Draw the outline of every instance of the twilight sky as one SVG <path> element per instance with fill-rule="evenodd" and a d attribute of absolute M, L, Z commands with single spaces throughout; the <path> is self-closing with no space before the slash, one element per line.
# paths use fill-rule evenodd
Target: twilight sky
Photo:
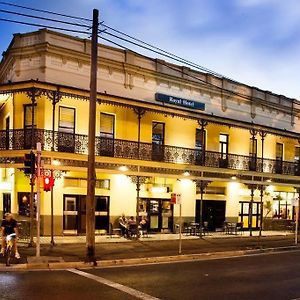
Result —
<path fill-rule="evenodd" d="M 11 0 L 11 2 L 21 5 L 50 10 L 91 18 L 93 8 L 99 8 L 101 18 L 106 24 L 158 46 L 217 72 L 241 82 L 290 97 L 300 99 L 299 75 L 300 61 L 300 0 L 167 0 L 62 0 L 58 1 L 48 0 Z M 0 21 L 0 49 L 1 53 L 7 48 L 13 33 L 31 31 L 37 28 L 27 26 L 7 23 Z M 8 15 L 0 12 L 0 18 L 21 19 L 12 15 Z M 22 11 L 19 9 L 0 5 L 0 9 Z M 137 50 L 147 55 L 154 56 L 148 52 Z M 28 22 L 42 22 L 27 18 Z M 27 11 L 23 13 L 32 13 Z"/>

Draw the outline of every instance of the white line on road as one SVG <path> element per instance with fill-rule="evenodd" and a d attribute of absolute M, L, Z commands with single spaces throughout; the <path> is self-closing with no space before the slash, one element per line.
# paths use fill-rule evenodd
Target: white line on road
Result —
<path fill-rule="evenodd" d="M 135 297 L 139 299 L 148 300 L 160 300 L 160 299 L 147 294 L 134 289 L 123 285 L 95 275 L 88 273 L 75 269 L 68 269 L 68 271 L 87 278 L 91 279 L 100 283 L 108 286 L 121 291 Z"/>

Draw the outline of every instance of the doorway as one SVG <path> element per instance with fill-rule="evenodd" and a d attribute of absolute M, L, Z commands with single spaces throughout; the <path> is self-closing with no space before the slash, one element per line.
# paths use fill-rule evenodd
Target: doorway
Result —
<path fill-rule="evenodd" d="M 225 220 L 225 213 L 226 201 L 208 200 L 196 200 L 196 216 L 195 220 L 198 224 L 200 221 L 200 217 L 201 205 L 203 205 L 202 214 L 202 218 L 203 222 L 207 222 L 209 231 L 214 231 L 219 228 L 222 228 Z"/>
<path fill-rule="evenodd" d="M 148 199 L 142 198 L 144 199 L 140 199 L 140 216 L 145 216 L 148 221 L 147 227 L 148 225 L 148 231 L 153 232 L 165 232 L 165 233 L 173 231 L 173 205 L 171 205 L 169 199 L 156 199 L 152 198 Z"/>
<path fill-rule="evenodd" d="M 4 214 L 7 213 L 11 212 L 11 194 L 9 193 L 3 193 L 3 216 L 4 218 Z"/>
<path fill-rule="evenodd" d="M 63 227 L 64 233 L 75 234 L 86 234 L 86 195 L 64 195 L 64 216 Z M 106 234 L 109 230 L 109 196 L 95 196 L 95 229 L 96 233 L 101 233 L 105 230 Z"/>

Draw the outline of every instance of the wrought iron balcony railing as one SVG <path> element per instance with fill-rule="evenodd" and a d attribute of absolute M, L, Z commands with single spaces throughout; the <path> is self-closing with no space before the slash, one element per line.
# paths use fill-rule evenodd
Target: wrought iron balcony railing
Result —
<path fill-rule="evenodd" d="M 225 156 L 218 152 L 210 151 L 203 151 L 194 149 L 149 143 L 125 140 L 96 137 L 96 143 L 95 147 L 96 155 L 132 159 L 136 159 L 150 161 L 158 161 L 172 163 L 179 163 L 204 166 L 218 168 L 218 167 L 239 170 L 247 170 L 261 172 L 282 174 L 291 175 L 300 175 L 300 163 L 264 158 L 262 163 L 262 159 L 257 157 L 234 154 L 229 153 Z M 75 134 L 64 132 L 53 132 L 50 130 L 38 129 L 34 129 L 32 137 L 32 129 L 17 129 L 15 130 L 4 130 L 0 131 L 0 150 L 22 150 L 31 148 L 31 144 L 35 145 L 37 142 L 41 142 L 43 150 L 64 152 L 82 154 L 88 154 L 88 135 Z"/>

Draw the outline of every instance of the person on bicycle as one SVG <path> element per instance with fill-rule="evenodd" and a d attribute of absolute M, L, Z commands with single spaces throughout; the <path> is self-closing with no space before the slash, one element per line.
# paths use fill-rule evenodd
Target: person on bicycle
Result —
<path fill-rule="evenodd" d="M 1 253 L 3 256 L 5 251 L 4 251 L 6 243 L 6 236 L 11 234 L 16 233 L 17 238 L 18 236 L 18 227 L 17 222 L 13 217 L 11 213 L 5 213 L 5 217 L 2 222 L 1 225 L 2 242 L 1 249 Z M 15 239 L 14 242 L 15 257 L 18 259 L 20 258 L 20 255 L 18 251 L 17 244 L 17 239 Z"/>

